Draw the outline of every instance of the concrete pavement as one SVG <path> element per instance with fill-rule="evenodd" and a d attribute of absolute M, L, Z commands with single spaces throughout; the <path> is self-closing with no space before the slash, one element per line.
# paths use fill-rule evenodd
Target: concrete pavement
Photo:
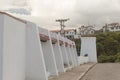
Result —
<path fill-rule="evenodd" d="M 98 64 L 94 66 L 96 67 L 94 67 L 81 79 L 79 80 L 120 80 L 120 63 L 104 63 L 102 64 Z"/>
<path fill-rule="evenodd" d="M 95 65 L 95 63 L 86 63 L 88 64 L 84 64 L 77 67 L 64 73 L 61 73 L 60 75 L 53 78 L 48 79 L 50 80 L 78 80 L 84 76 L 84 73 L 85 75 L 87 71 Z"/>

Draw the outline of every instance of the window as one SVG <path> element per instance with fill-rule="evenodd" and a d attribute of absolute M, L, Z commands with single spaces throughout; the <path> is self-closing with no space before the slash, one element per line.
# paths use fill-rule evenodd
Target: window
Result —
<path fill-rule="evenodd" d="M 115 29 L 113 28 L 115 27 L 111 27 L 111 30 Z"/>
<path fill-rule="evenodd" d="M 91 31 L 91 34 L 94 34 L 94 31 Z"/>

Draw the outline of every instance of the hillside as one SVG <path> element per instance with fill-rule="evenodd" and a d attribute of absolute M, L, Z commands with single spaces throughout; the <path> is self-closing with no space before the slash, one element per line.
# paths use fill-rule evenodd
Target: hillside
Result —
<path fill-rule="evenodd" d="M 107 32 L 105 33 L 101 33 L 96 35 L 97 41 L 97 49 L 98 57 L 98 61 L 102 63 L 107 62 L 119 62 L 120 60 L 120 32 Z"/>

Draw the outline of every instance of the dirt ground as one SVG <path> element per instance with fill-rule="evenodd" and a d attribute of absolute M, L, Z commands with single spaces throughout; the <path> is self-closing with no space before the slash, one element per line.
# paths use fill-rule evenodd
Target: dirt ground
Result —
<path fill-rule="evenodd" d="M 80 80 L 120 80 L 120 63 L 105 63 L 101 64 L 96 64 L 84 77 Z"/>

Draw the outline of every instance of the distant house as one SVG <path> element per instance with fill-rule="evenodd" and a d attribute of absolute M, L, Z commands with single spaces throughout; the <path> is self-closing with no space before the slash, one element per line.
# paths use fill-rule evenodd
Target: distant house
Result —
<path fill-rule="evenodd" d="M 77 34 L 77 30 L 75 29 L 68 29 L 64 30 L 65 37 L 67 37 L 69 39 L 79 39 L 81 37 L 79 36 L 81 35 Z M 53 30 L 50 32 L 56 32 L 54 33 L 60 34 L 60 30 Z"/>
<path fill-rule="evenodd" d="M 103 32 L 109 32 L 120 31 L 120 24 L 118 23 L 111 23 L 109 24 L 105 24 L 107 25 L 103 26 L 103 29 L 102 27 Z"/>
<path fill-rule="evenodd" d="M 81 35 L 91 35 L 95 33 L 95 29 L 94 31 L 93 26 L 81 26 L 79 29 L 80 36 Z"/>

